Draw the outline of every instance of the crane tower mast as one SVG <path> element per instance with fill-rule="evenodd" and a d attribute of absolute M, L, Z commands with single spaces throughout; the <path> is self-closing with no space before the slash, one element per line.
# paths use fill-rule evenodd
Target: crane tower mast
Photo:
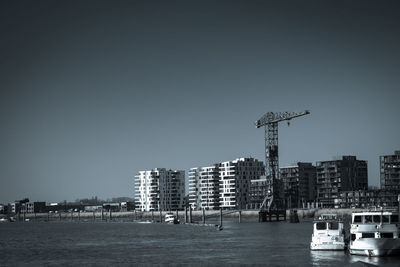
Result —
<path fill-rule="evenodd" d="M 288 121 L 288 125 L 291 119 L 309 114 L 311 113 L 307 110 L 297 113 L 293 112 L 268 112 L 255 122 L 256 128 L 264 126 L 265 130 L 265 159 L 266 171 L 267 183 L 268 191 L 260 208 L 261 209 L 265 208 L 269 211 L 274 203 L 274 208 L 280 209 L 284 208 L 282 192 L 278 192 L 280 191 L 273 188 L 278 189 L 277 183 L 279 179 L 279 165 L 278 142 L 278 123 L 282 121 Z"/>

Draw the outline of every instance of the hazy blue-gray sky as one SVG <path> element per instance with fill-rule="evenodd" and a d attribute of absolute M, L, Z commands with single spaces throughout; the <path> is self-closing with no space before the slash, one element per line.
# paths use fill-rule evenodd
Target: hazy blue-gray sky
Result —
<path fill-rule="evenodd" d="M 264 131 L 254 127 L 254 121 L 269 111 L 294 111 L 311 110 L 311 115 L 293 120 L 290 127 L 280 124 L 280 166 L 300 161 L 331 160 L 334 156 L 355 155 L 369 163 L 369 184 L 379 185 L 379 155 L 390 154 L 400 147 L 399 131 L 400 95 L 400 8 L 396 1 L 259 1 L 31 1 L 1 1 L 0 6 L 0 203 L 28 197 L 32 200 L 57 201 L 94 196 L 105 198 L 117 196 L 133 196 L 133 177 L 138 171 L 158 167 L 187 170 L 191 168 L 247 156 L 264 159 Z"/>

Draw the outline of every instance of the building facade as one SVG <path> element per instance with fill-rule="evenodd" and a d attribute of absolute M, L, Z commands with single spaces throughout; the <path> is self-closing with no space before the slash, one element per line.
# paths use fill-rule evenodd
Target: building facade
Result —
<path fill-rule="evenodd" d="M 394 155 L 392 155 L 380 156 L 380 177 L 381 189 L 386 190 L 400 190 L 400 151 L 398 150 L 399 151 L 395 151 Z"/>
<path fill-rule="evenodd" d="M 305 203 L 307 203 L 315 201 L 316 195 L 316 167 L 311 164 L 313 163 L 306 163 L 299 162 L 296 166 L 280 167 L 280 179 L 282 180 L 285 200 L 287 208 L 300 208 L 305 206 Z"/>
<path fill-rule="evenodd" d="M 220 207 L 224 209 L 246 209 L 251 202 L 251 181 L 258 179 L 263 175 L 265 171 L 263 162 L 257 160 L 252 158 L 239 158 L 232 161 L 228 161 L 220 163 L 220 198 L 221 203 Z"/>
<path fill-rule="evenodd" d="M 258 179 L 264 174 L 264 164 L 261 162 L 252 158 L 239 158 L 234 160 L 215 164 L 209 167 L 193 168 L 189 170 L 189 202 L 194 209 L 244 209 L 248 207 L 251 202 L 250 200 L 251 180 Z"/>
<path fill-rule="evenodd" d="M 154 168 L 156 169 L 145 171 L 140 171 L 138 175 L 135 176 L 135 202 L 137 206 L 136 208 L 141 211 L 156 211 L 160 210 L 169 211 L 183 209 L 184 194 L 185 186 L 185 172 L 180 170 L 167 170 L 164 168 Z"/>
<path fill-rule="evenodd" d="M 398 207 L 398 195 L 400 191 L 388 190 L 382 190 L 376 189 L 374 190 L 345 191 L 340 193 L 338 198 L 335 201 L 335 208 L 361 208 L 384 207 Z"/>
<path fill-rule="evenodd" d="M 341 160 L 323 161 L 317 162 L 316 166 L 317 172 L 317 198 L 323 208 L 333 208 L 335 199 L 339 198 L 341 192 L 345 191 L 368 190 L 368 176 L 367 161 L 361 160 L 357 160 L 355 156 L 343 156 Z"/>
<path fill-rule="evenodd" d="M 247 208 L 254 209 L 260 209 L 261 205 L 264 200 L 266 196 L 268 188 L 268 181 L 267 181 L 265 176 L 261 177 L 260 178 L 260 179 L 251 180 L 250 193 L 250 204 Z"/>

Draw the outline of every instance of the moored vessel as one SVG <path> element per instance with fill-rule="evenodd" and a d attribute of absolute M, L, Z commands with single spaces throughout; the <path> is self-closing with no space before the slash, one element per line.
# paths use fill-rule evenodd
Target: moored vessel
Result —
<path fill-rule="evenodd" d="M 312 240 L 310 246 L 311 250 L 345 250 L 344 231 L 343 222 L 337 218 L 337 214 L 322 214 L 318 219 L 313 222 L 313 229 Z"/>
<path fill-rule="evenodd" d="M 349 248 L 350 254 L 356 255 L 377 256 L 400 255 L 399 222 L 399 212 L 385 211 L 381 211 L 371 211 L 355 213 L 352 214 L 352 218 L 350 232 L 351 235 Z"/>
<path fill-rule="evenodd" d="M 172 214 L 174 213 L 170 213 L 170 212 L 166 214 L 165 217 L 165 221 L 166 223 L 175 224 L 179 224 L 179 220 Z"/>

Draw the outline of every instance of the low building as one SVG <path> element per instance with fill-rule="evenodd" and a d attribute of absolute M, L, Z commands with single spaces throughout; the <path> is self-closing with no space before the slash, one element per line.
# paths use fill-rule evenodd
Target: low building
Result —
<path fill-rule="evenodd" d="M 388 190 L 383 190 L 375 189 L 373 190 L 366 190 L 348 191 L 340 192 L 339 197 L 335 199 L 334 204 L 335 202 L 334 208 L 360 208 L 383 207 L 398 207 L 398 196 L 400 193 L 400 191 Z"/>
<path fill-rule="evenodd" d="M 113 212 L 119 212 L 121 209 L 121 204 L 119 203 L 104 203 L 102 206 L 104 211 L 108 211 L 107 212 L 111 210 Z"/>

